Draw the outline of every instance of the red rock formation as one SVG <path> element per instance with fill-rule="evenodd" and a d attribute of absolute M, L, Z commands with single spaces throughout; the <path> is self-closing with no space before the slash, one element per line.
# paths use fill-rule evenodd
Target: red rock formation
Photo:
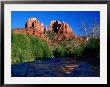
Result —
<path fill-rule="evenodd" d="M 53 30 L 53 25 L 55 21 L 54 20 L 50 22 L 49 29 L 50 31 Z"/>
<path fill-rule="evenodd" d="M 58 34 L 67 33 L 65 34 L 69 33 L 67 34 L 73 33 L 72 29 L 71 28 L 68 24 L 63 21 L 64 22 L 56 21 L 51 21 L 50 24 L 49 30 L 53 30 L 56 31 L 54 32 Z"/>
<path fill-rule="evenodd" d="M 73 38 L 76 36 L 73 32 L 71 28 L 68 24 L 63 21 L 64 22 L 56 21 L 51 21 L 50 24 L 49 31 L 53 30 L 56 34 L 55 38 L 53 39 L 57 41 L 63 41 L 61 40 Z"/>
<path fill-rule="evenodd" d="M 33 26 L 33 22 L 37 19 L 33 17 L 30 17 L 27 21 L 25 28 L 29 28 L 33 27 L 32 24 Z"/>
<path fill-rule="evenodd" d="M 19 34 L 22 33 L 20 34 L 25 34 L 37 36 L 49 42 L 48 36 L 46 34 L 47 31 L 52 31 L 53 30 L 55 34 L 54 41 L 62 41 L 63 40 L 73 38 L 71 39 L 76 39 L 80 42 L 84 42 L 85 38 L 81 37 L 78 36 L 74 34 L 71 28 L 68 24 L 63 21 L 64 22 L 56 21 L 52 21 L 51 20 L 50 25 L 48 30 L 44 28 L 43 24 L 40 23 L 40 21 L 33 17 L 32 17 L 28 19 L 26 24 L 25 27 L 26 28 L 17 28 L 13 30 L 15 32 Z"/>
<path fill-rule="evenodd" d="M 25 27 L 26 28 L 33 28 L 39 32 L 43 32 L 42 33 L 44 32 L 44 27 L 40 22 L 40 21 L 33 17 L 32 17 L 28 19 L 26 24 Z"/>
<path fill-rule="evenodd" d="M 43 24 L 39 23 L 41 22 L 35 18 L 32 17 L 28 19 L 26 24 L 25 27 L 26 28 L 17 28 L 12 31 L 15 32 L 19 34 L 25 34 L 37 36 L 47 41 L 48 41 L 48 37 L 44 34 L 44 28 Z"/>
<path fill-rule="evenodd" d="M 40 32 L 33 28 L 17 28 L 12 31 L 13 32 L 14 32 L 18 34 L 22 34 L 33 35 L 43 39 L 43 40 L 48 41 L 49 40 L 47 36 L 47 35 L 42 32 Z"/>

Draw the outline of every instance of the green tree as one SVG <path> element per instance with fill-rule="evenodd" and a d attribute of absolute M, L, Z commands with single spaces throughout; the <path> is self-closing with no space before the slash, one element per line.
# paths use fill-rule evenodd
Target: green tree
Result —
<path fill-rule="evenodd" d="M 11 56 L 12 64 L 15 63 L 25 62 L 32 61 L 39 59 L 51 58 L 55 56 L 53 54 L 52 52 L 47 43 L 48 42 L 46 42 L 43 40 L 35 36 L 33 36 L 22 34 L 17 34 L 13 32 L 12 31 L 11 40 Z"/>

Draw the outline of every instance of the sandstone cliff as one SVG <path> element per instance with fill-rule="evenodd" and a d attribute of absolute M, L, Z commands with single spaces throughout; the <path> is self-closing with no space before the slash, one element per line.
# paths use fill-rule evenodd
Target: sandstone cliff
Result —
<path fill-rule="evenodd" d="M 85 38 L 84 37 L 80 37 L 76 35 L 75 34 L 72 29 L 68 24 L 63 21 L 62 22 L 55 20 L 57 21 L 52 21 L 51 20 L 50 25 L 48 29 L 45 28 L 43 24 L 40 23 L 40 21 L 33 17 L 30 17 L 27 21 L 25 25 L 25 28 L 17 28 L 13 30 L 15 32 L 19 34 L 24 34 L 33 35 L 41 38 L 49 42 L 50 44 L 51 42 L 49 39 L 49 35 L 46 33 L 49 32 L 53 31 L 54 37 L 52 37 L 52 39 L 54 42 L 61 41 L 67 39 L 76 39 L 80 43 L 85 41 Z"/>

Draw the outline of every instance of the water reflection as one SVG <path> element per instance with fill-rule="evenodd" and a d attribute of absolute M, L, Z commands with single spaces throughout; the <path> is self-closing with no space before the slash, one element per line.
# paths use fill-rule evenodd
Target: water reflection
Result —
<path fill-rule="evenodd" d="M 84 61 L 79 61 L 69 58 L 53 58 L 55 59 L 40 60 L 38 61 L 28 62 L 17 64 L 13 64 L 11 68 L 11 76 L 14 77 L 94 77 L 99 76 L 100 70 L 99 70 L 100 68 L 96 66 L 95 67 L 91 64 L 88 63 Z"/>

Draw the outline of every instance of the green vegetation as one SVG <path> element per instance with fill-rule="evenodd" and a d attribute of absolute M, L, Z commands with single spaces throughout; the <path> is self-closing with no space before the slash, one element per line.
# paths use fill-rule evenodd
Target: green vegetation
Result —
<path fill-rule="evenodd" d="M 99 57 L 100 51 L 100 39 L 98 38 L 93 38 L 89 39 L 89 40 L 86 44 L 83 51 L 83 56 L 88 57 Z"/>
<path fill-rule="evenodd" d="M 57 57 L 79 57 L 83 58 L 81 57 L 87 58 L 91 58 L 91 57 L 95 58 L 99 56 L 100 52 L 100 43 L 99 39 L 95 38 L 91 38 L 86 42 L 81 44 L 75 43 L 76 44 L 71 44 L 71 41 L 66 42 L 67 45 L 64 46 L 63 43 L 61 48 L 59 48 L 55 49 L 54 52 L 54 56 Z"/>
<path fill-rule="evenodd" d="M 55 36 L 55 34 L 53 30 L 49 31 L 47 31 L 47 34 L 50 40 L 54 40 L 53 39 Z"/>
<path fill-rule="evenodd" d="M 18 63 L 23 62 L 32 61 L 36 60 L 40 58 L 41 59 L 42 57 L 42 59 L 46 58 L 50 58 L 54 57 L 52 52 L 48 46 L 47 42 L 44 41 L 34 36 L 27 35 L 21 34 L 17 34 L 13 32 L 12 31 L 11 42 L 12 40 L 11 45 L 11 52 L 12 64 L 14 63 Z"/>
<path fill-rule="evenodd" d="M 54 56 L 57 57 L 64 57 L 65 55 L 65 49 L 62 47 L 58 48 L 56 48 L 53 52 Z"/>
<path fill-rule="evenodd" d="M 35 36 L 28 35 L 22 34 L 17 34 L 13 32 L 12 31 L 11 42 L 12 40 L 11 47 L 11 52 L 12 64 L 15 63 L 25 62 L 32 61 L 40 59 L 43 59 L 57 57 L 71 57 L 75 58 L 73 57 L 80 58 L 99 58 L 100 50 L 100 39 L 98 38 L 89 38 L 89 40 L 81 44 L 80 44 L 76 41 L 78 40 L 72 39 L 66 40 L 68 39 L 62 40 L 63 41 L 57 43 L 56 45 L 58 44 L 58 46 L 53 45 L 54 46 L 48 46 L 48 43 L 41 39 Z M 52 37 L 49 37 L 51 41 L 56 36 L 49 32 L 48 31 L 48 35 L 49 35 Z M 50 35 L 54 35 L 52 36 Z"/>

